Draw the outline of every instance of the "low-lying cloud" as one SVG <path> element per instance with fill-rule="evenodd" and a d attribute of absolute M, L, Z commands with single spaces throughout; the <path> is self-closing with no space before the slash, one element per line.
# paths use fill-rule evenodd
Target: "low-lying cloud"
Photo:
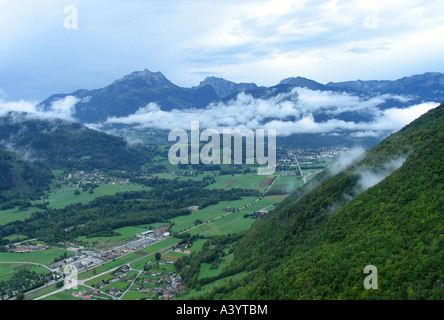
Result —
<path fill-rule="evenodd" d="M 142 128 L 153 128 L 169 130 L 176 129 L 182 129 L 189 130 L 191 121 L 199 121 L 201 128 L 212 128 L 220 131 L 225 128 L 252 129 L 277 129 L 277 136 L 287 136 L 293 134 L 315 134 L 338 135 L 346 133 L 355 137 L 375 137 L 385 135 L 396 131 L 438 105 L 438 103 L 428 102 L 409 106 L 402 108 L 395 107 L 383 109 L 381 105 L 389 101 L 395 101 L 406 104 L 410 101 L 410 97 L 394 95 L 382 95 L 370 97 L 363 97 L 341 92 L 319 91 L 296 87 L 289 92 L 283 93 L 267 98 L 257 98 L 245 93 L 239 93 L 236 98 L 226 102 L 218 102 L 212 103 L 203 109 L 175 109 L 168 111 L 162 110 L 158 104 L 153 102 L 139 109 L 135 113 L 125 117 L 109 117 L 105 123 L 87 124 L 94 129 L 104 129 L 106 125 L 121 124 L 135 126 Z M 37 103 L 26 101 L 8 102 L 0 98 L 0 117 L 10 112 L 26 112 L 30 116 L 44 118 L 59 118 L 71 121 L 76 121 L 76 104 L 83 100 L 74 96 L 68 96 L 55 101 L 46 109 L 38 108 Z M 364 121 L 341 120 L 338 115 L 351 112 L 368 120 Z M 326 120 L 316 120 L 317 113 L 326 116 Z"/>
<path fill-rule="evenodd" d="M 389 176 L 403 165 L 409 155 L 402 155 L 395 158 L 384 161 L 382 164 L 372 165 L 366 165 L 358 162 L 365 157 L 366 152 L 360 148 L 355 148 L 347 152 L 342 154 L 332 166 L 327 169 L 329 176 L 334 175 L 338 173 L 352 165 L 351 174 L 357 177 L 356 182 L 350 191 L 343 193 L 340 199 L 329 206 L 328 210 L 333 213 L 342 208 L 346 204 L 363 192 L 379 183 Z"/>
<path fill-rule="evenodd" d="M 40 109 L 37 103 L 23 100 L 12 102 L 5 101 L 2 99 L 0 99 L 0 116 L 4 116 L 11 112 L 26 113 L 28 114 L 28 117 L 34 117 L 46 119 L 52 119 L 57 118 L 71 121 L 75 121 L 75 114 L 76 112 L 75 105 L 82 100 L 74 96 L 66 96 L 65 98 L 54 101 L 47 109 Z"/>
<path fill-rule="evenodd" d="M 403 108 L 389 108 L 381 111 L 380 105 L 390 100 L 406 103 L 411 99 L 409 97 L 392 95 L 383 95 L 364 98 L 350 94 L 325 91 L 316 91 L 303 88 L 295 88 L 287 93 L 282 93 L 270 98 L 257 98 L 245 93 L 239 93 L 236 98 L 227 102 L 220 102 L 212 103 L 204 109 L 188 109 L 165 111 L 156 103 L 150 103 L 145 107 L 141 108 L 135 113 L 125 117 L 109 117 L 104 124 L 123 124 L 171 130 L 172 129 L 190 129 L 190 121 L 198 121 L 202 127 L 220 130 L 224 128 L 254 129 L 276 129 L 279 136 L 287 136 L 293 134 L 313 133 L 318 134 L 337 134 L 346 131 L 357 137 L 377 136 L 397 131 L 415 119 L 439 104 L 430 102 L 414 105 Z M 336 118 L 343 112 L 354 112 L 372 119 L 371 121 L 347 121 Z M 328 120 L 322 121 L 316 121 L 315 116 L 318 112 L 328 116 Z"/>
<path fill-rule="evenodd" d="M 361 147 L 355 147 L 346 152 L 341 153 L 340 156 L 339 156 L 328 170 L 331 175 L 334 175 L 342 171 L 365 156 L 365 149 Z"/>
<path fill-rule="evenodd" d="M 383 164 L 381 168 L 378 169 L 374 168 L 360 168 L 360 170 L 356 172 L 360 178 L 357 183 L 358 193 L 362 192 L 384 180 L 387 177 L 402 166 L 405 161 L 407 157 L 402 155 L 401 157 L 391 160 Z"/>

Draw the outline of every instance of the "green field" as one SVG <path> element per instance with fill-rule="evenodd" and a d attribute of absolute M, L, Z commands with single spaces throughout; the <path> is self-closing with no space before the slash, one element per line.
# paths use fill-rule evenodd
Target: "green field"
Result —
<path fill-rule="evenodd" d="M 254 219 L 240 219 L 240 220 L 221 226 L 220 227 L 205 234 L 205 236 L 212 237 L 210 236 L 221 235 L 225 235 L 238 233 L 247 230 L 253 225 L 256 220 Z"/>
<path fill-rule="evenodd" d="M 221 263 L 220 264 L 216 264 L 202 263 L 201 266 L 198 278 L 214 277 L 219 275 L 225 266 L 226 266 L 231 262 L 233 258 L 233 254 L 231 252 L 231 254 L 224 256 Z"/>
<path fill-rule="evenodd" d="M 238 212 L 233 212 L 213 221 L 210 221 L 199 226 L 189 231 L 188 232 L 192 235 L 198 235 L 203 233 L 207 236 L 212 236 L 217 235 L 238 233 L 239 232 L 249 229 L 256 220 L 251 218 L 243 218 L 244 215 L 267 207 L 277 203 L 282 200 L 282 197 L 268 196 L 255 202 L 247 207 L 243 209 Z"/>
<path fill-rule="evenodd" d="M 153 174 L 152 176 L 164 179 L 178 179 L 181 181 L 185 181 L 189 180 L 200 181 L 206 176 L 209 174 L 199 174 L 196 176 L 183 176 L 170 173 L 164 173 L 162 174 Z"/>
<path fill-rule="evenodd" d="M 225 175 L 217 176 L 219 175 L 214 176 L 216 182 L 206 187 L 208 189 L 229 189 L 236 188 L 255 189 L 263 191 L 268 187 L 263 183 L 265 179 L 273 177 L 278 174 L 275 174 L 268 176 L 257 175 L 255 172 L 250 174 L 233 174 Z"/>
<path fill-rule="evenodd" d="M 27 292 L 25 295 L 25 299 L 28 300 L 32 300 L 44 295 L 52 292 L 56 290 L 57 290 L 56 285 L 54 284 L 52 284 L 46 287 L 41 287 L 36 290 L 32 292 Z"/>
<path fill-rule="evenodd" d="M 8 263 L 6 264 L 0 263 L 0 281 L 4 281 L 8 280 L 12 277 L 14 273 L 21 269 L 25 268 L 31 271 L 33 271 L 37 273 L 41 273 L 45 274 L 50 272 L 49 270 L 45 268 L 40 266 L 23 263 L 16 263 L 18 264 L 12 263 Z"/>
<path fill-rule="evenodd" d="M 19 206 L 14 208 L 0 211 L 0 225 L 4 225 L 10 222 L 21 220 L 22 221 L 30 217 L 33 212 L 44 211 L 44 210 L 37 208 L 33 208 L 33 207 L 23 210 L 19 210 Z"/>
<path fill-rule="evenodd" d="M 242 272 L 232 276 L 217 280 L 207 285 L 202 286 L 199 290 L 195 289 L 187 290 L 179 295 L 173 298 L 175 300 L 195 300 L 197 299 L 199 295 L 205 294 L 207 292 L 211 291 L 216 288 L 224 286 L 228 284 L 228 286 L 231 281 L 234 281 L 240 279 L 244 277 L 249 273 L 246 272 Z"/>
<path fill-rule="evenodd" d="M 116 185 L 110 184 L 102 185 L 95 189 L 93 194 L 90 194 L 88 191 L 82 192 L 78 195 L 74 195 L 75 190 L 81 190 L 78 188 L 62 189 L 57 192 L 50 195 L 47 199 L 49 203 L 48 207 L 55 209 L 60 209 L 72 204 L 81 203 L 83 204 L 88 203 L 98 197 L 106 195 L 112 195 L 120 192 L 135 191 L 145 190 L 149 190 L 151 188 L 140 185 L 131 183 L 124 183 L 126 184 Z"/>
<path fill-rule="evenodd" d="M 152 296 L 154 294 L 138 292 L 128 291 L 122 299 L 123 300 L 138 300 L 148 298 Z"/>
<path fill-rule="evenodd" d="M 104 281 L 108 281 L 114 278 L 114 272 L 113 272 L 95 278 L 89 281 L 85 282 L 86 285 L 91 286 L 93 287 L 99 283 L 103 280 Z"/>
<path fill-rule="evenodd" d="M 41 251 L 30 253 L 13 253 L 7 252 L 9 253 L 0 252 L 0 262 L 29 262 L 38 263 L 44 265 L 48 265 L 52 264 L 55 257 L 59 257 L 65 253 L 69 256 L 73 254 L 72 252 L 65 250 L 57 248 L 49 248 L 49 249 Z"/>
<path fill-rule="evenodd" d="M 17 234 L 13 234 L 6 237 L 1 238 L 9 241 L 17 242 L 15 241 L 21 241 L 27 239 L 28 237 L 24 235 Z"/>
<path fill-rule="evenodd" d="M 194 241 L 190 248 L 188 248 L 189 251 L 194 252 L 198 252 L 202 250 L 203 244 L 208 240 L 204 239 L 196 239 L 198 240 Z"/>
<path fill-rule="evenodd" d="M 120 280 L 101 288 L 101 291 L 108 293 L 109 293 L 108 290 L 112 288 L 118 289 L 119 290 L 123 292 L 124 291 L 129 288 L 129 287 L 131 283 L 124 280 Z"/>
<path fill-rule="evenodd" d="M 72 293 L 74 292 L 78 292 L 83 289 L 87 291 L 91 291 L 91 289 L 86 287 L 80 286 L 79 285 L 77 289 L 71 289 L 63 291 L 47 297 L 41 300 L 79 300 L 79 298 L 73 296 Z"/>
<path fill-rule="evenodd" d="M 0 263 L 0 281 L 9 279 L 16 271 L 20 269 L 25 267 L 33 271 L 40 273 L 47 273 L 50 271 L 43 267 L 31 264 L 27 264 L 27 262 L 31 263 L 35 263 L 45 265 L 49 265 L 53 263 L 55 257 L 58 257 L 62 255 L 66 252 L 69 257 L 73 253 L 62 249 L 51 248 L 40 252 L 30 253 L 8 253 L 0 252 L 0 262 L 9 262 L 7 263 Z"/>
<path fill-rule="evenodd" d="M 193 212 L 189 215 L 183 216 L 179 216 L 172 219 L 171 218 L 171 222 L 174 222 L 174 226 L 171 229 L 171 231 L 176 232 L 180 232 L 195 226 L 196 219 L 200 219 L 202 221 L 207 221 L 228 213 L 222 210 L 225 208 L 230 207 L 237 209 L 247 204 L 256 199 L 256 197 L 244 197 L 240 200 L 228 201 L 222 201 L 218 203 Z"/>
<path fill-rule="evenodd" d="M 270 193 L 274 193 L 272 192 L 283 194 L 288 194 L 292 192 L 298 188 L 304 185 L 304 183 L 302 179 L 298 179 L 298 177 L 294 176 L 281 176 L 276 182 L 270 189 Z"/>

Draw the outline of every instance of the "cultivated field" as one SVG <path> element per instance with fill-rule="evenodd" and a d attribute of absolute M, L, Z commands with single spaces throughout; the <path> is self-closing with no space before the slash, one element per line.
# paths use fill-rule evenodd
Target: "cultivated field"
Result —
<path fill-rule="evenodd" d="M 101 185 L 95 189 L 93 194 L 91 194 L 87 191 L 82 192 L 78 195 L 74 195 L 75 190 L 81 190 L 78 188 L 62 189 L 56 192 L 51 194 L 47 199 L 50 208 L 60 209 L 72 204 L 81 203 L 83 204 L 88 203 L 98 197 L 106 195 L 112 195 L 120 192 L 133 191 L 145 190 L 149 190 L 151 188 L 140 185 L 131 183 L 124 183 L 126 184 L 115 185 L 109 184 L 105 185 Z M 42 202 L 43 200 L 39 201 Z"/>

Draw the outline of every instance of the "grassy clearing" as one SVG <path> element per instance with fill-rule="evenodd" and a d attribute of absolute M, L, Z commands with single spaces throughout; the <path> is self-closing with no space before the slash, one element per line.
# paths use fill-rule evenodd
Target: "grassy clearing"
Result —
<path fill-rule="evenodd" d="M 49 248 L 49 249 L 41 251 L 30 253 L 14 253 L 6 252 L 8 253 L 0 252 L 0 261 L 5 262 L 29 262 L 38 263 L 44 265 L 48 265 L 52 264 L 55 257 L 59 257 L 65 253 L 70 257 L 73 253 L 69 251 L 57 248 Z"/>
<path fill-rule="evenodd" d="M 238 212 L 233 212 L 213 221 L 210 221 L 199 226 L 189 231 L 190 234 L 193 235 L 205 233 L 205 236 L 209 236 L 227 234 L 231 234 L 240 232 L 249 229 L 256 220 L 249 218 L 242 218 L 245 214 L 249 213 L 265 208 L 281 201 L 284 198 L 278 199 L 271 196 L 267 196 L 243 209 Z"/>
<path fill-rule="evenodd" d="M 81 190 L 78 188 L 62 189 L 57 192 L 50 195 L 47 200 L 49 203 L 48 207 L 55 209 L 60 209 L 72 204 L 80 203 L 84 204 L 88 203 L 98 197 L 106 195 L 112 195 L 121 192 L 133 191 L 148 190 L 151 188 L 140 185 L 131 183 L 125 183 L 127 184 L 116 185 L 110 184 L 102 185 L 95 189 L 93 195 L 86 191 L 82 192 L 78 195 L 74 194 L 75 190 Z"/>
<path fill-rule="evenodd" d="M 211 237 L 212 236 L 221 235 L 225 235 L 238 233 L 249 229 L 254 224 L 256 220 L 254 219 L 241 219 L 239 220 L 220 227 L 205 234 L 205 236 Z"/>
<path fill-rule="evenodd" d="M 19 241 L 27 239 L 28 237 L 24 235 L 18 234 L 12 234 L 12 235 L 5 237 L 1 238 L 9 241 Z"/>
<path fill-rule="evenodd" d="M 53 284 L 46 287 L 41 287 L 38 289 L 32 292 L 25 293 L 25 300 L 32 300 L 37 298 L 46 294 L 48 294 L 58 289 L 55 284 Z"/>
<path fill-rule="evenodd" d="M 210 263 L 202 263 L 201 266 L 198 278 L 200 279 L 209 277 L 213 277 L 218 276 L 225 267 L 230 264 L 233 259 L 234 255 L 235 254 L 229 254 L 222 258 L 222 262 L 218 263 L 208 264 Z"/>
<path fill-rule="evenodd" d="M 29 262 L 36 263 L 44 265 L 49 265 L 53 263 L 55 257 L 58 257 L 62 255 L 66 252 L 69 257 L 73 253 L 62 249 L 51 248 L 46 250 L 32 253 L 8 253 L 0 252 L 0 262 L 15 262 L 6 264 L 0 263 L 0 281 L 10 279 L 15 272 L 23 268 L 27 268 L 38 273 L 47 273 L 50 271 L 48 269 L 35 265 L 25 263 Z"/>
<path fill-rule="evenodd" d="M 240 200 L 228 201 L 222 201 L 218 203 L 193 212 L 189 215 L 176 217 L 170 220 L 174 222 L 174 226 L 170 229 L 174 232 L 180 232 L 195 226 L 195 221 L 198 219 L 202 221 L 206 221 L 210 220 L 227 213 L 223 209 L 228 207 L 239 208 L 247 204 L 256 199 L 256 197 L 244 197 Z"/>
<path fill-rule="evenodd" d="M 271 194 L 273 192 L 285 194 L 288 194 L 292 192 L 298 188 L 304 185 L 304 184 L 303 180 L 295 176 L 281 176 L 276 182 L 270 189 Z"/>
<path fill-rule="evenodd" d="M 196 176 L 181 176 L 169 173 L 165 173 L 163 174 L 153 174 L 154 177 L 162 178 L 163 179 L 170 179 L 174 180 L 174 179 L 178 178 L 179 181 L 184 181 L 191 180 L 196 181 L 200 181 L 208 174 L 200 174 Z"/>
<path fill-rule="evenodd" d="M 41 300 L 79 300 L 79 298 L 73 296 L 72 293 L 81 291 L 81 290 L 85 289 L 86 291 L 90 291 L 90 289 L 86 287 L 82 286 L 78 286 L 78 288 L 76 289 L 71 289 L 63 291 L 47 297 Z"/>
<path fill-rule="evenodd" d="M 196 239 L 198 240 L 194 241 L 192 245 L 188 250 L 192 252 L 197 252 L 201 251 L 204 244 L 207 240 L 208 239 Z"/>
<path fill-rule="evenodd" d="M 146 299 L 151 297 L 153 296 L 152 292 L 150 295 L 150 293 L 136 292 L 130 291 L 121 299 L 124 300 L 137 300 Z"/>
<path fill-rule="evenodd" d="M 247 272 L 242 272 L 232 276 L 224 278 L 203 286 L 198 290 L 196 289 L 186 290 L 184 293 L 177 296 L 172 299 L 177 300 L 199 300 L 199 296 L 204 294 L 216 288 L 224 286 L 230 283 L 230 281 L 235 281 L 244 277 L 249 273 Z"/>
<path fill-rule="evenodd" d="M 147 264 L 149 262 L 154 260 L 155 258 L 153 254 L 152 256 L 150 256 L 135 262 L 130 264 L 130 267 L 136 270 L 142 270 L 145 264 Z"/>
<path fill-rule="evenodd" d="M 35 271 L 36 273 L 40 273 L 45 274 L 49 273 L 49 270 L 43 267 L 23 263 L 15 264 L 1 264 L 0 262 L 0 282 L 3 281 L 9 280 L 13 275 L 15 273 L 19 270 L 25 268 L 31 271 Z"/>
<path fill-rule="evenodd" d="M 102 281 L 108 281 L 114 278 L 114 273 L 109 273 L 104 275 L 103 275 L 86 282 L 85 283 L 86 285 L 94 287 L 99 283 Z"/>
<path fill-rule="evenodd" d="M 0 225 L 4 225 L 11 222 L 18 221 L 22 221 L 30 217 L 33 212 L 40 212 L 45 210 L 43 210 L 39 208 L 36 208 L 32 207 L 24 210 L 19 210 L 19 206 L 14 208 L 0 211 Z"/>
<path fill-rule="evenodd" d="M 235 174 L 229 175 L 215 176 L 216 182 L 206 187 L 208 189 L 228 189 L 237 188 L 254 189 L 262 191 L 266 189 L 268 185 L 263 182 L 268 179 L 272 178 L 276 176 L 275 174 L 268 176 L 257 175 L 255 172 L 250 174 Z"/>
<path fill-rule="evenodd" d="M 187 254 L 175 252 L 173 250 L 162 255 L 162 259 L 166 261 L 176 261 L 180 258 L 186 255 Z"/>
<path fill-rule="evenodd" d="M 103 291 L 108 293 L 110 292 L 106 292 L 110 289 L 113 288 L 120 290 L 122 292 L 128 289 L 131 283 L 131 281 L 120 280 L 120 281 L 113 282 L 113 283 L 101 289 Z"/>

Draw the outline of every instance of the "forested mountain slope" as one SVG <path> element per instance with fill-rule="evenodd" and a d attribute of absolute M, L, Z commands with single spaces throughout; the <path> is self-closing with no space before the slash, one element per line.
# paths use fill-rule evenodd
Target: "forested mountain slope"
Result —
<path fill-rule="evenodd" d="M 153 154 L 148 148 L 136 148 L 129 145 L 125 139 L 109 135 L 86 127 L 80 124 L 60 119 L 41 119 L 25 114 L 12 113 L 0 118 L 0 144 L 10 151 L 20 155 L 25 160 L 35 163 L 39 163 L 52 169 L 66 169 L 89 170 L 95 169 L 108 170 L 135 170 L 149 161 Z"/>
<path fill-rule="evenodd" d="M 268 216 L 254 225 L 235 247 L 233 261 L 222 275 L 230 275 L 248 270 L 248 275 L 239 281 L 231 282 L 201 297 L 216 299 L 444 299 L 444 165 L 444 105 L 440 105 L 369 150 L 362 159 L 335 175 L 327 172 L 286 199 Z M 366 276 L 363 272 L 367 265 L 374 265 L 378 271 L 378 289 L 365 290 L 363 283 Z"/>
<path fill-rule="evenodd" d="M 14 200 L 18 205 L 20 199 L 42 195 L 40 194 L 47 189 L 52 177 L 51 171 L 42 168 L 38 168 L 22 160 L 16 155 L 1 148 L 0 149 L 0 203 L 7 201 Z"/>

